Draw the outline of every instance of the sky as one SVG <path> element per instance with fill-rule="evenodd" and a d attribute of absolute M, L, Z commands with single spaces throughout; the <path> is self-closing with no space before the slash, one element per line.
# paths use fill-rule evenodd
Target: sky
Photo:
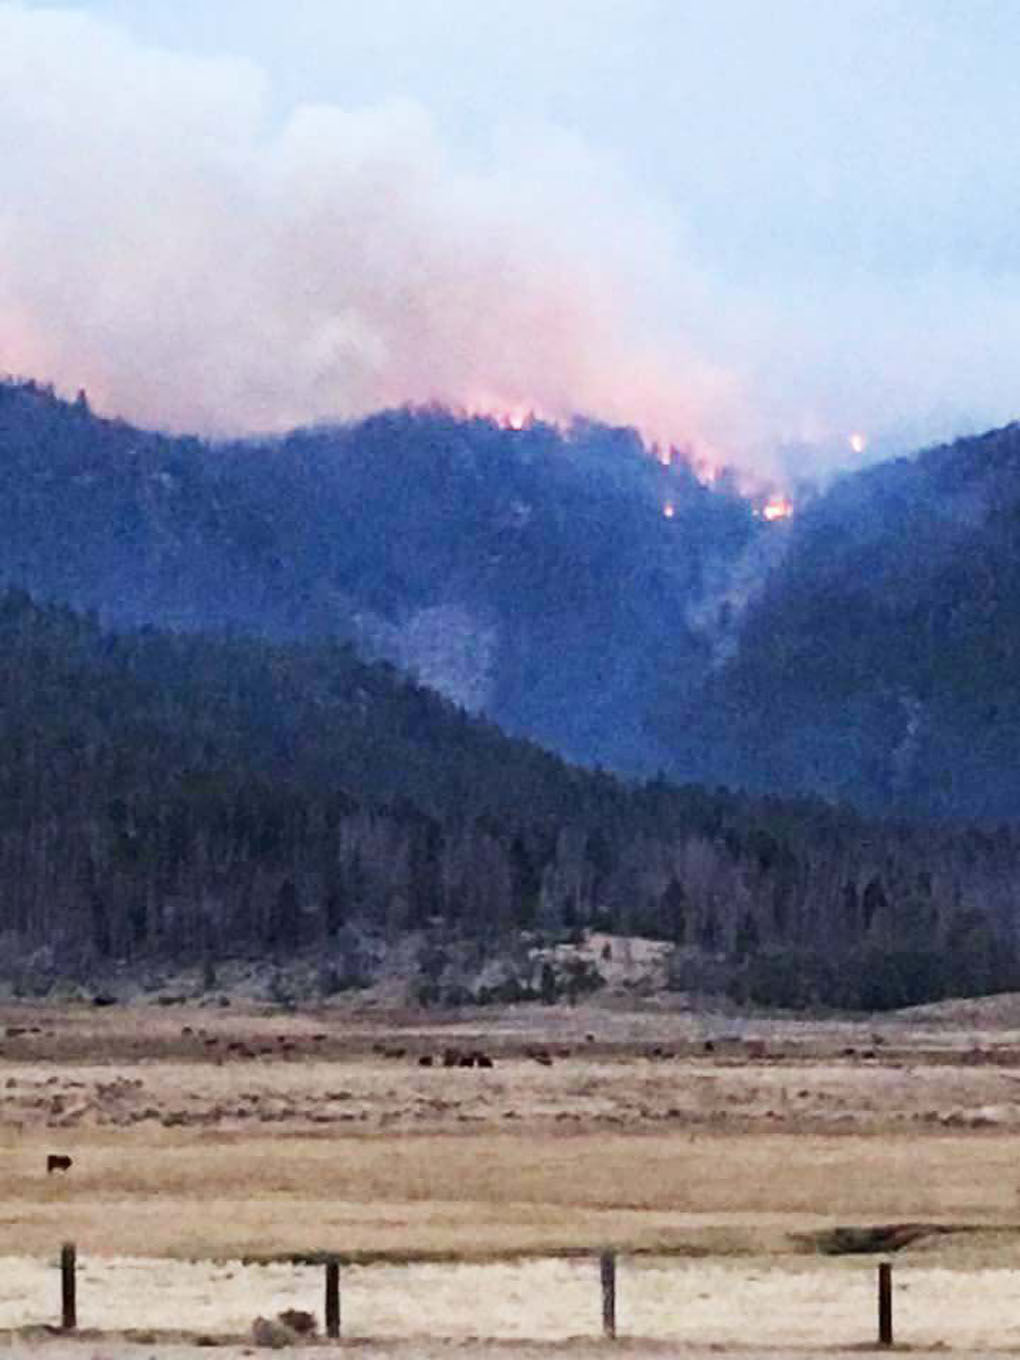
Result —
<path fill-rule="evenodd" d="M 305 0 L 0 0 L 0 369 L 87 391 L 96 408 L 148 425 L 218 435 L 275 431 L 412 401 L 568 420 L 574 413 L 632 425 L 705 461 L 787 481 L 1006 422 L 1020 415 L 1015 356 L 1020 352 L 1020 0 Z"/>

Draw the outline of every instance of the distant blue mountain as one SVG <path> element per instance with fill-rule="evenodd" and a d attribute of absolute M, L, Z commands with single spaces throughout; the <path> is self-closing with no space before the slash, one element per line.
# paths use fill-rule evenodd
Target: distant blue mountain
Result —
<path fill-rule="evenodd" d="M 387 658 L 463 705 L 580 763 L 773 793 L 814 793 L 876 812 L 997 818 L 1020 815 L 1020 431 L 1016 426 L 847 476 L 800 506 L 790 522 L 770 524 L 729 483 L 705 488 L 680 458 L 664 467 L 631 431 L 579 423 L 566 433 L 536 421 L 520 431 L 439 410 L 392 410 L 351 425 L 297 431 L 285 438 L 217 444 L 144 432 L 94 415 L 83 397 L 71 405 L 35 383 L 0 385 L 0 583 L 97 613 L 105 624 L 253 634 L 268 639 L 339 637 L 368 657 Z"/>
<path fill-rule="evenodd" d="M 677 700 L 659 735 L 687 772 L 763 790 L 802 788 L 875 811 L 946 817 L 1013 818 L 1020 815 L 1020 427 L 1015 425 L 844 477 L 795 517 L 785 554 L 742 620 L 739 650 L 711 676 L 695 703 Z"/>
<path fill-rule="evenodd" d="M 566 435 L 541 422 L 513 431 L 484 418 L 460 419 L 442 410 L 387 412 L 351 426 L 299 431 L 283 439 L 215 445 L 147 433 L 93 416 L 84 401 L 69 406 L 33 383 L 0 387 L 0 503 L 3 509 L 0 579 L 41 596 L 96 611 L 106 623 L 251 632 L 269 638 L 339 635 L 366 653 L 393 660 L 461 703 L 581 761 L 635 772 L 654 769 L 668 758 L 649 724 L 664 678 L 681 693 L 703 673 L 712 651 L 691 612 L 723 565 L 738 558 L 762 526 L 738 495 L 704 488 L 681 461 L 665 468 L 630 431 L 579 424 Z"/>

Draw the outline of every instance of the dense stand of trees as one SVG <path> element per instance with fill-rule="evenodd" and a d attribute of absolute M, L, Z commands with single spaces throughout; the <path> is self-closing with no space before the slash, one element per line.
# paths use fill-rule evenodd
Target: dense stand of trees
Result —
<path fill-rule="evenodd" d="M 629 432 L 579 426 L 567 437 L 539 423 L 518 432 L 440 412 L 389 412 L 344 429 L 299 432 L 278 442 L 219 446 L 140 432 L 31 383 L 0 383 L 0 584 L 18 586 L 0 597 L 0 969 L 28 968 L 38 979 L 157 959 L 214 960 L 230 955 L 321 958 L 325 987 L 361 981 L 372 972 L 371 942 L 420 937 L 421 996 L 449 997 L 448 941 L 468 942 L 474 957 L 518 959 L 522 931 L 553 939 L 595 927 L 671 941 L 673 983 L 771 1003 L 884 1006 L 1017 984 L 1020 832 L 995 822 L 1020 808 L 1020 702 L 1015 685 L 1020 609 L 1020 431 L 1015 427 L 843 479 L 774 537 L 733 488 L 704 489 L 681 461 L 661 467 Z M 355 652 L 367 644 L 421 669 L 503 722 L 581 757 L 648 771 L 660 759 L 711 784 L 824 790 L 830 802 L 760 799 L 657 779 L 638 784 L 575 768 Z M 980 826 L 881 821 L 887 811 L 982 817 Z M 536 978 L 522 968 L 517 991 L 550 999 L 561 985 L 548 964 Z M 844 797 L 875 812 L 868 818 L 836 804 Z M 486 642 L 460 655 L 459 637 Z"/>
<path fill-rule="evenodd" d="M 881 815 L 1006 819 L 1020 813 L 1020 426 L 845 475 L 822 494 L 799 493 L 792 522 L 768 525 L 727 479 L 703 487 L 680 456 L 664 467 L 631 431 L 579 424 L 566 433 L 537 421 L 515 431 L 440 410 L 383 412 L 349 426 L 298 431 L 279 439 L 216 444 L 140 431 L 31 382 L 0 382 L 0 583 L 88 610 L 114 626 L 237 631 L 272 640 L 348 637 L 363 655 L 385 656 L 470 708 L 577 761 L 644 777 L 664 768 L 674 779 L 773 792 L 807 791 Z"/>
<path fill-rule="evenodd" d="M 270 639 L 347 636 L 366 654 L 386 657 L 503 726 L 585 762 L 644 772 L 658 768 L 661 750 L 647 719 L 663 678 L 699 675 L 709 646 L 687 615 L 722 562 L 733 560 L 763 528 L 746 501 L 726 487 L 704 488 L 681 458 L 668 468 L 650 455 L 634 432 L 578 423 L 568 434 L 537 421 L 515 431 L 483 418 L 463 419 L 441 409 L 387 411 L 348 426 L 303 430 L 279 439 L 214 445 L 141 431 L 121 421 L 99 419 L 84 402 L 69 404 L 35 383 L 0 382 L 0 582 L 98 614 L 113 625 L 242 631 Z"/>
<path fill-rule="evenodd" d="M 957 991 L 979 992 L 1010 984 L 1016 977 L 1020 834 L 1014 830 L 882 824 L 819 803 L 758 800 L 655 780 L 637 785 L 571 767 L 529 743 L 513 740 L 382 664 L 366 665 L 341 643 L 286 644 L 140 631 L 112 634 L 90 618 L 12 591 L 0 605 L 0 967 L 44 956 L 51 972 L 86 971 L 117 961 L 315 954 L 340 982 L 359 976 L 364 939 L 459 938 L 495 954 L 525 930 L 560 936 L 592 927 L 671 940 L 675 986 L 726 986 L 734 995 L 787 1004 L 894 1005 Z M 424 951 L 421 977 L 442 1000 L 441 971 Z"/>
<path fill-rule="evenodd" d="M 661 736 L 679 765 L 696 777 L 712 777 L 756 789 L 806 788 L 881 814 L 983 819 L 1017 818 L 1020 807 L 1020 428 L 1013 425 L 844 477 L 795 514 L 785 552 L 743 619 L 736 654 L 691 698 L 678 693 L 666 699 L 660 712 Z"/>

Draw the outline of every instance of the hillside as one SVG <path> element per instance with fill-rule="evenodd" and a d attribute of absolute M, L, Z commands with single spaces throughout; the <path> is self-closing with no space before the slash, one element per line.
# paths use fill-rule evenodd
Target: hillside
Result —
<path fill-rule="evenodd" d="M 1015 678 L 1020 641 L 1020 433 L 1013 427 L 842 477 L 824 493 L 803 497 L 792 520 L 770 525 L 728 483 L 704 488 L 680 458 L 663 467 L 630 432 L 579 423 L 566 434 L 537 421 L 517 430 L 436 410 L 388 412 L 346 427 L 296 432 L 284 439 L 216 445 L 140 432 L 30 383 L 0 385 L 0 582 L 86 610 L 113 626 L 236 633 L 270 641 L 340 639 L 364 656 L 387 659 L 462 706 L 583 765 L 772 794 L 812 794 L 878 815 L 996 820 L 1020 815 L 1020 703 Z"/>
<path fill-rule="evenodd" d="M 477 719 L 383 665 L 365 665 L 344 645 L 217 639 L 152 630 L 115 634 L 62 607 L 42 608 L 15 591 L 0 601 L 0 970 L 43 990 L 59 977 L 90 976 L 121 961 L 313 957 L 327 991 L 369 977 L 379 950 L 418 940 L 406 970 L 407 988 L 420 999 L 551 997 L 599 985 L 598 970 L 572 956 L 534 971 L 521 940 L 577 938 L 587 930 L 658 939 L 670 945 L 669 985 L 792 1004 L 898 1005 L 962 991 L 986 991 L 1017 980 L 1016 907 L 1020 838 L 1013 832 L 943 831 L 870 822 L 818 803 L 761 801 L 656 781 L 638 786 L 578 769 Z"/>
<path fill-rule="evenodd" d="M 347 428 L 302 431 L 282 440 L 216 446 L 144 433 L 94 416 L 83 399 L 71 407 L 32 383 L 0 388 L 0 495 L 6 527 L 0 546 L 0 581 L 98 614 L 110 623 L 242 631 L 270 639 L 339 636 L 354 640 L 362 652 L 391 659 L 466 706 L 579 760 L 632 771 L 653 771 L 664 759 L 648 721 L 663 674 L 688 683 L 703 672 L 712 643 L 691 616 L 719 574 L 765 528 L 739 496 L 702 487 L 681 460 L 666 469 L 628 432 L 578 424 L 567 436 L 539 422 L 515 431 L 483 419 L 461 420 L 441 411 L 386 413 Z"/>
<path fill-rule="evenodd" d="M 692 776 L 728 780 L 756 789 L 806 789 L 877 811 L 941 817 L 1015 818 L 1020 808 L 1020 430 L 1013 426 L 848 476 L 802 510 L 791 529 L 787 553 L 744 618 L 738 654 L 712 677 L 694 708 L 681 699 L 661 731 L 676 764 Z M 711 741 L 711 759 L 705 759 L 705 737 Z"/>

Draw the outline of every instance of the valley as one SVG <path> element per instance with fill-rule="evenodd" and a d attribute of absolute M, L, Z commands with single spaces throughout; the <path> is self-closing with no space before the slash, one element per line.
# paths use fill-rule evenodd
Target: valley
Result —
<path fill-rule="evenodd" d="M 613 1003 L 436 1014 L 349 1003 L 294 1013 L 237 998 L 228 1006 L 143 1004 L 102 1007 L 9 1002 L 0 1011 L 0 1231 L 0 1324 L 11 1341 L 60 1356 L 94 1336 L 126 1356 L 147 1338 L 182 1346 L 203 1333 L 228 1346 L 259 1311 L 320 1304 L 322 1254 L 343 1257 L 345 1336 L 397 1356 L 413 1338 L 428 1346 L 531 1347 L 598 1333 L 597 1252 L 611 1245 L 620 1255 L 621 1351 L 664 1344 L 823 1347 L 866 1339 L 873 1322 L 873 1269 L 882 1234 L 860 1255 L 876 1225 L 911 1224 L 894 1259 L 905 1296 L 898 1306 L 917 1343 L 1001 1347 L 1014 1335 L 1011 1293 L 998 1287 L 1020 1260 L 1020 1184 L 1014 1157 L 1020 1114 L 1020 997 L 1001 997 L 862 1019 L 804 1019 Z M 55 1252 L 72 1239 L 80 1255 L 83 1342 L 49 1340 L 36 1328 L 55 1308 Z M 484 1050 L 492 1067 L 443 1065 Z M 69 1169 L 46 1172 L 47 1155 L 70 1156 Z M 945 1310 L 953 1292 L 981 1311 Z"/>
<path fill-rule="evenodd" d="M 228 1014 L 121 1007 L 95 1012 L 19 1006 L 5 1010 L 3 1043 L 0 1249 L 46 1253 L 68 1233 L 99 1254 L 260 1257 L 340 1251 L 352 1259 L 570 1251 L 613 1240 L 622 1250 L 731 1253 L 814 1251 L 809 1234 L 842 1223 L 920 1219 L 945 1225 L 1012 1231 L 1020 1218 L 1020 1181 L 1011 1170 L 1020 1113 L 1020 1026 L 985 1028 L 898 1016 L 865 1022 L 756 1020 L 727 1027 L 719 1017 L 585 1008 L 515 1008 L 495 1016 L 434 1020 L 413 1013 L 276 1015 L 256 1006 Z M 483 1048 L 493 1067 L 443 1066 L 443 1054 Z M 70 1171 L 45 1173 L 50 1152 L 73 1157 Z M 196 1214 L 196 1204 L 216 1202 L 216 1214 Z"/>

